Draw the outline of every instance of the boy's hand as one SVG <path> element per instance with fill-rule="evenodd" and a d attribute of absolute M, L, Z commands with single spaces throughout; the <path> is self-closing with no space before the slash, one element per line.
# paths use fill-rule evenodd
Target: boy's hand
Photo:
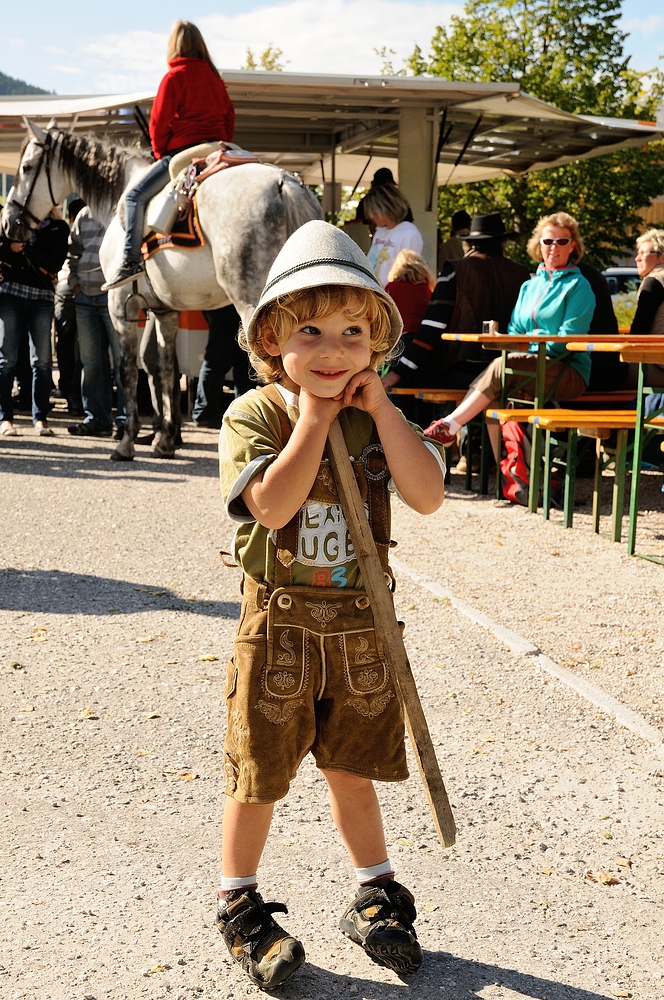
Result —
<path fill-rule="evenodd" d="M 344 407 L 352 406 L 365 411 L 373 417 L 389 401 L 379 375 L 372 369 L 367 369 L 353 376 L 347 384 L 343 393 L 337 398 L 341 400 Z"/>
<path fill-rule="evenodd" d="M 344 405 L 339 397 L 330 398 L 318 396 L 301 387 L 298 403 L 300 414 L 300 420 L 315 422 L 324 422 L 328 429 Z"/>

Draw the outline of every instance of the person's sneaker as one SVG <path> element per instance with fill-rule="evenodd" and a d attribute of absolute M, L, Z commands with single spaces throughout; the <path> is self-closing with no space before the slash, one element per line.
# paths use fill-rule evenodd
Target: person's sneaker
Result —
<path fill-rule="evenodd" d="M 101 291 L 103 292 L 120 287 L 133 281 L 141 277 L 145 274 L 145 265 L 141 262 L 133 262 L 125 261 L 120 267 L 112 279 L 101 286 Z"/>
<path fill-rule="evenodd" d="M 283 983 L 297 971 L 306 959 L 302 943 L 289 934 L 273 920 L 272 914 L 276 912 L 288 913 L 285 904 L 273 902 L 265 903 L 259 893 L 249 889 L 235 900 L 219 900 L 216 922 L 232 958 L 239 963 L 252 982 L 262 988 L 275 987 Z"/>
<path fill-rule="evenodd" d="M 456 439 L 456 434 L 452 434 L 445 419 L 444 418 L 432 422 L 423 432 L 425 437 L 430 438 L 447 447 L 451 445 Z"/>
<path fill-rule="evenodd" d="M 461 455 L 454 470 L 458 474 L 463 474 L 467 473 L 467 455 Z M 480 470 L 480 456 L 476 454 L 473 454 L 472 463 L 472 472 L 477 474 Z"/>
<path fill-rule="evenodd" d="M 108 437 L 111 437 L 111 429 L 98 429 L 85 422 L 80 423 L 67 426 L 68 434 L 75 436 Z"/>
<path fill-rule="evenodd" d="M 369 886 L 360 889 L 341 919 L 339 926 L 343 933 L 353 941 L 363 947 L 372 960 L 402 975 L 415 973 L 421 965 L 422 951 L 412 924 L 417 917 L 412 893 L 398 882 L 392 881 L 383 887 Z"/>

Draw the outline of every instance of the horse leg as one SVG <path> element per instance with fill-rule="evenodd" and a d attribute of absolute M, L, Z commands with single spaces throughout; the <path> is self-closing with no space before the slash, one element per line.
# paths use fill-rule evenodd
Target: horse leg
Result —
<path fill-rule="evenodd" d="M 178 312 L 168 312 L 157 314 L 157 338 L 159 349 L 159 376 L 162 404 L 162 418 L 161 427 L 154 440 L 153 453 L 156 458 L 174 458 L 175 447 L 176 421 L 179 417 L 179 409 L 175 404 L 175 392 L 179 393 L 179 384 L 175 386 L 175 344 L 178 328 Z"/>
<path fill-rule="evenodd" d="M 120 337 L 122 354 L 121 361 L 121 377 L 125 398 L 126 420 L 122 439 L 110 456 L 113 461 L 132 461 L 135 454 L 135 441 L 138 435 L 140 428 L 137 403 L 137 385 L 138 377 L 137 364 L 138 326 L 136 321 L 126 319 L 115 310 L 112 313 L 113 324 Z"/>

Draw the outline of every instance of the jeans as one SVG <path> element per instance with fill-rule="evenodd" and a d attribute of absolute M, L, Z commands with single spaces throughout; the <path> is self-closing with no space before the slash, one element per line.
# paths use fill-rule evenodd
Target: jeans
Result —
<path fill-rule="evenodd" d="M 143 237 L 145 211 L 150 200 L 164 188 L 168 181 L 169 175 L 168 167 L 172 155 L 166 155 L 156 162 L 139 182 L 125 194 L 125 238 L 123 262 L 140 263 L 142 259 L 141 248 Z"/>
<path fill-rule="evenodd" d="M 72 296 L 68 295 L 64 299 L 56 296 L 55 308 L 56 351 L 59 374 L 59 390 L 67 401 L 70 408 L 81 409 L 80 385 L 81 381 L 81 367 L 78 355 L 75 303 Z"/>
<path fill-rule="evenodd" d="M 238 345 L 237 336 L 240 320 L 239 314 L 231 304 L 221 309 L 204 311 L 204 316 L 209 326 L 209 333 L 203 361 L 199 374 L 196 399 L 193 407 L 192 418 L 195 423 L 220 427 L 223 411 L 224 394 L 223 390 L 226 373 L 232 368 L 236 396 L 245 392 L 253 386 L 249 374 L 249 363 L 247 353 Z"/>
<path fill-rule="evenodd" d="M 0 421 L 13 421 L 12 392 L 21 337 L 27 329 L 30 346 L 30 362 L 32 370 L 32 422 L 46 421 L 50 407 L 51 375 L 51 328 L 54 307 L 52 302 L 41 300 L 23 300 L 9 294 L 0 294 Z"/>
<path fill-rule="evenodd" d="M 91 296 L 79 292 L 75 299 L 76 317 L 80 357 L 82 366 L 81 393 L 85 417 L 85 423 L 98 430 L 108 430 L 112 428 L 112 389 L 111 368 L 109 360 L 109 346 L 111 351 L 118 394 L 116 416 L 117 427 L 123 427 L 125 420 L 125 402 L 121 379 L 121 350 L 119 337 L 112 324 L 107 305 L 107 295 L 103 293 Z"/>

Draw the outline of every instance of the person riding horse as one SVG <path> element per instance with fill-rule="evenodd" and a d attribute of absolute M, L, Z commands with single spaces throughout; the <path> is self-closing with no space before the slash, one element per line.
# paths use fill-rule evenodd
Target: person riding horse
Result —
<path fill-rule="evenodd" d="M 161 81 L 152 110 L 149 128 L 152 147 L 156 162 L 125 196 L 125 240 L 122 263 L 113 277 L 103 286 L 103 290 L 116 288 L 135 280 L 146 272 L 141 253 L 144 230 L 144 217 L 148 202 L 168 183 L 169 163 L 175 154 L 191 146 L 215 140 L 230 141 L 234 136 L 235 110 L 224 83 L 212 61 L 199 29 L 189 21 L 175 22 L 168 41 L 168 72 Z"/>

